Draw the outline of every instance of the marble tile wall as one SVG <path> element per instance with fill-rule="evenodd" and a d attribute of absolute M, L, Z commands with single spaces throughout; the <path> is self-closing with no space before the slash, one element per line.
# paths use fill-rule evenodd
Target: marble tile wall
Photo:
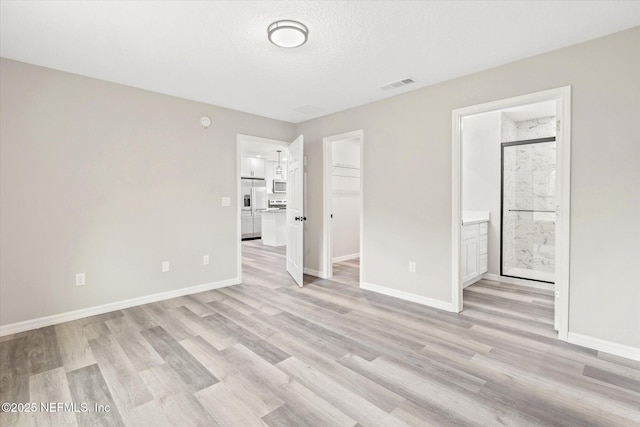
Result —
<path fill-rule="evenodd" d="M 512 120 L 503 112 L 501 115 L 501 142 L 510 142 L 518 140 L 517 133 L 517 128 L 516 123 Z"/>
<path fill-rule="evenodd" d="M 524 121 L 515 122 L 516 132 L 516 140 L 525 140 L 556 136 L 556 120 L 554 115 L 549 117 L 545 117 Z"/>

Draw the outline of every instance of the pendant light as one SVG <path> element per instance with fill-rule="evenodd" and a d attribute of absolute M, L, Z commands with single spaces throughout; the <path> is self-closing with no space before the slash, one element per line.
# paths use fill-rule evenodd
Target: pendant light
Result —
<path fill-rule="evenodd" d="M 281 150 L 277 150 L 278 156 L 278 164 L 275 169 L 275 173 L 278 175 L 281 175 L 282 173 L 282 169 L 280 163 L 280 156 Z"/>

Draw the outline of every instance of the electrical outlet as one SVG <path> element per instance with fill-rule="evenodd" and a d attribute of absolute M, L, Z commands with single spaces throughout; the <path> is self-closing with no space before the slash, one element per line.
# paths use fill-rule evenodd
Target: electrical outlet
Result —
<path fill-rule="evenodd" d="M 409 272 L 414 273 L 416 272 L 416 263 L 412 261 L 410 261 L 409 264 Z"/>
<path fill-rule="evenodd" d="M 86 278 L 84 273 L 79 273 L 77 274 L 76 275 L 76 286 L 82 286 L 86 285 Z"/>
<path fill-rule="evenodd" d="M 209 265 L 210 263 L 210 256 L 208 255 L 204 255 L 203 258 L 203 265 Z"/>
<path fill-rule="evenodd" d="M 162 263 L 162 272 L 169 272 L 170 268 L 170 264 L 169 261 L 165 261 L 163 262 Z"/>

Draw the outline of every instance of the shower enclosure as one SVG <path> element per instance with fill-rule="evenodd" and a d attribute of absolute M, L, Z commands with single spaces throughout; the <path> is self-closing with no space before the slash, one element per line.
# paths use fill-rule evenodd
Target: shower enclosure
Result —
<path fill-rule="evenodd" d="M 555 137 L 550 137 L 502 143 L 501 227 L 502 231 L 500 261 L 501 275 L 510 277 L 554 283 L 555 263 L 555 218 L 556 196 L 556 146 Z"/>

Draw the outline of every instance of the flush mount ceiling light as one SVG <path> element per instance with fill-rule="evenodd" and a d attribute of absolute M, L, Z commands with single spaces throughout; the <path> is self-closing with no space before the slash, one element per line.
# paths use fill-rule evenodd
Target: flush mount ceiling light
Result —
<path fill-rule="evenodd" d="M 282 20 L 272 23 L 268 28 L 268 37 L 271 43 L 275 44 L 277 46 L 287 48 L 293 48 L 301 46 L 307 41 L 309 32 L 307 27 L 299 22 L 291 20 Z"/>

